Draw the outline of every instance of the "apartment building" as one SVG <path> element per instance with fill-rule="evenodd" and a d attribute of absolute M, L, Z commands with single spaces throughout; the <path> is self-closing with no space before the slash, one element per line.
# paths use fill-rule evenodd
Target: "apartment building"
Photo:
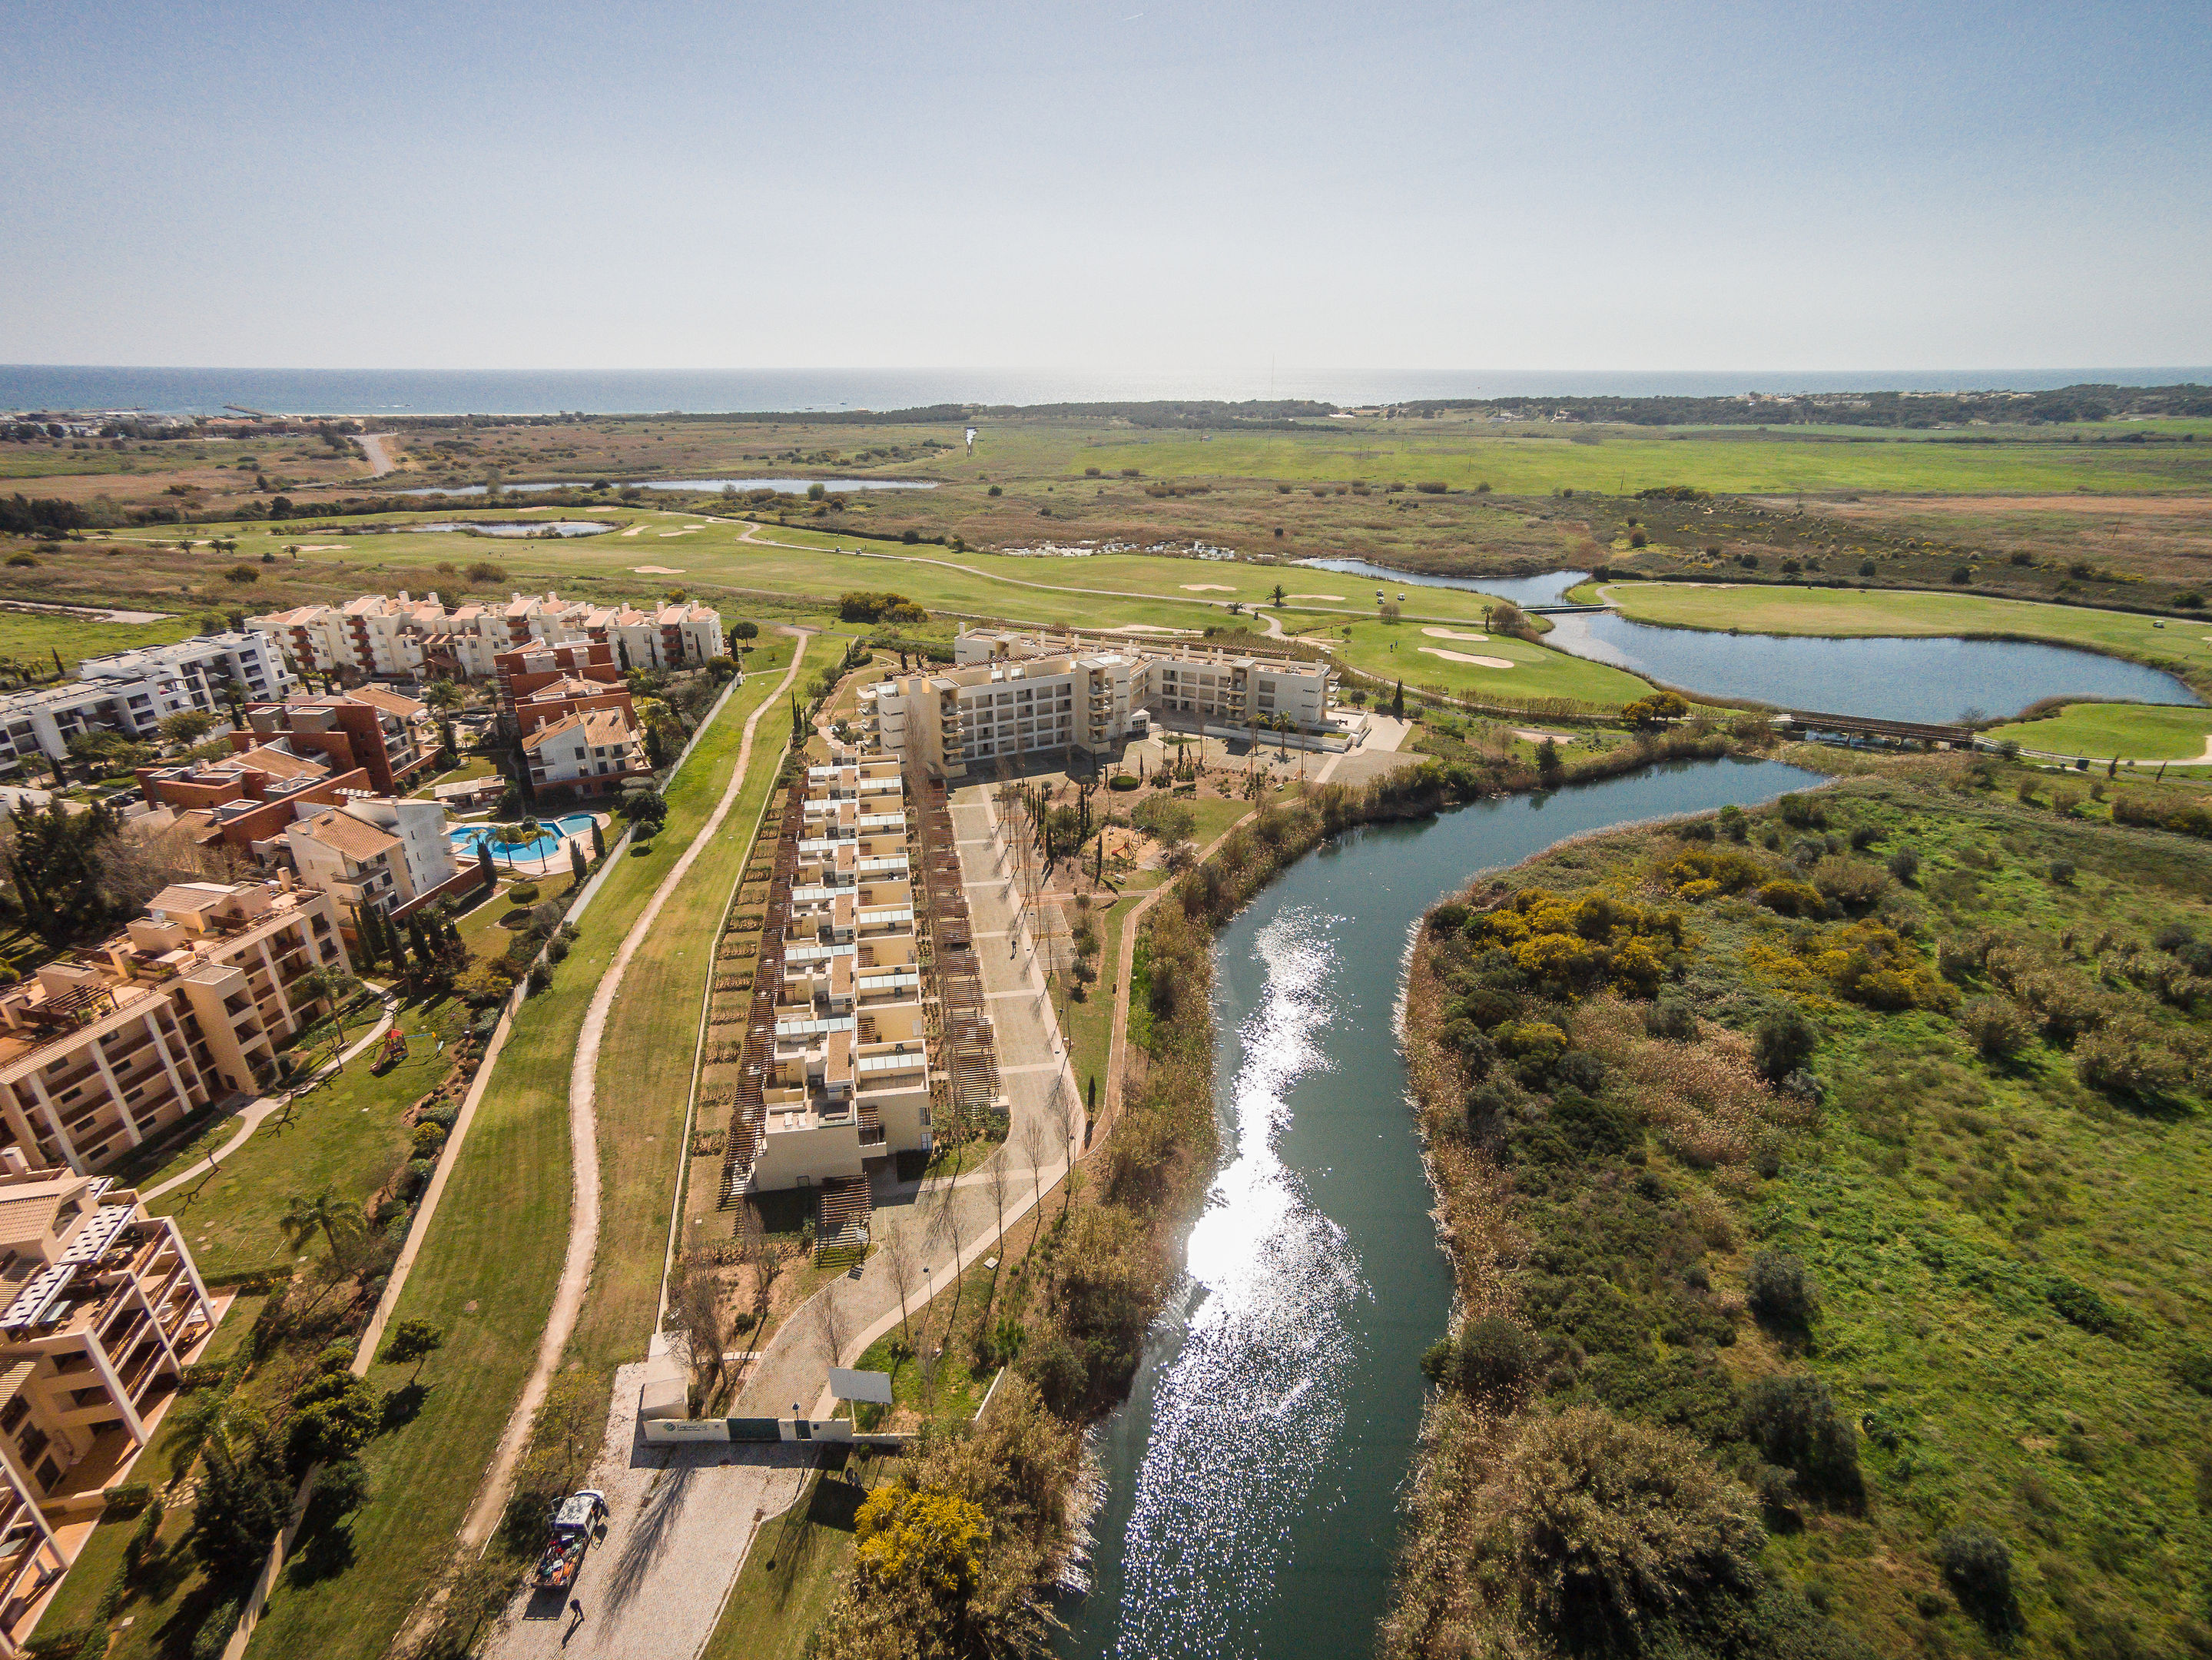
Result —
<path fill-rule="evenodd" d="M 366 678 L 415 678 L 444 674 L 473 680 L 495 672 L 496 656 L 535 647 L 596 642 L 606 647 L 617 668 L 696 666 L 726 652 L 720 614 L 704 605 L 671 603 L 649 612 L 560 599 L 556 593 L 512 595 L 507 601 L 447 607 L 434 591 L 417 599 L 404 590 L 396 596 L 362 595 L 343 605 L 312 605 L 248 619 L 248 626 L 272 636 L 293 666 Z"/>
<path fill-rule="evenodd" d="M 289 873 L 276 883 L 175 883 L 149 901 L 145 915 L 98 947 L 51 964 L 0 995 L 0 1146 L 14 1145 L 33 1166 L 94 1171 L 186 1116 L 238 1092 L 264 1089 L 277 1075 L 276 1049 L 316 1018 L 320 1008 L 296 994 L 300 977 L 317 969 L 348 970 L 335 903 L 327 893 L 291 887 Z"/>
<path fill-rule="evenodd" d="M 582 641 L 541 646 L 501 653 L 494 659 L 497 714 L 504 731 L 523 736 L 546 722 L 587 708 L 617 708 L 633 726 L 636 724 L 635 707 L 622 669 L 615 662 L 613 648 L 603 642 Z"/>
<path fill-rule="evenodd" d="M 1194 643 L 1128 645 L 1085 650 L 1081 638 L 972 631 L 956 641 L 956 662 L 951 668 L 891 678 L 860 691 L 859 722 L 864 739 L 921 764 L 933 776 L 957 777 L 1049 752 L 1098 756 L 1154 724 L 1224 731 L 1273 730 L 1279 716 L 1302 734 L 1328 732 L 1328 669 L 1325 663 L 1231 653 Z"/>
<path fill-rule="evenodd" d="M 435 802 L 352 795 L 336 806 L 301 814 L 285 829 L 285 838 L 292 866 L 301 884 L 329 892 L 343 909 L 373 908 L 387 913 L 398 911 L 452 882 L 463 873 L 452 851 L 445 809 Z"/>
<path fill-rule="evenodd" d="M 169 646 L 140 648 L 81 660 L 74 681 L 0 696 L 0 767 L 36 753 L 58 762 L 67 758 L 69 739 L 99 730 L 115 733 L 137 741 L 155 742 L 160 721 L 171 714 L 194 710 L 222 718 L 228 706 L 224 690 L 234 684 L 246 701 L 283 696 L 293 683 L 283 657 L 267 635 L 249 631 L 204 635 Z"/>
<path fill-rule="evenodd" d="M 539 793 L 589 798 L 620 793 L 631 780 L 650 780 L 653 774 L 640 733 L 619 710 L 592 708 L 561 716 L 538 727 L 520 740 L 533 787 Z"/>
<path fill-rule="evenodd" d="M 374 786 L 366 767 L 337 771 L 324 754 L 295 752 L 283 737 L 224 757 L 136 769 L 149 804 L 168 809 L 202 847 L 220 843 L 242 860 L 258 860 L 302 812 L 340 804 L 352 795 L 373 794 Z"/>
<path fill-rule="evenodd" d="M 861 1177 L 872 1161 L 932 1146 L 932 1061 L 922 994 L 908 825 L 899 763 L 880 752 L 853 751 L 808 771 L 799 813 L 787 816 L 783 831 L 791 875 L 787 902 L 768 920 L 772 939 L 762 967 L 773 975 L 756 997 L 773 997 L 770 1057 L 756 1091 L 742 1097 L 732 1118 L 732 1194 L 809 1187 Z"/>
<path fill-rule="evenodd" d="M 71 1565 L 56 1528 L 94 1512 L 131 1456 L 146 1445 L 216 1323 L 216 1310 L 176 1221 L 149 1215 L 135 1190 L 116 1188 L 111 1178 L 30 1164 L 19 1146 L 0 1147 L 0 1654 L 16 1655 L 49 1590 Z"/>
<path fill-rule="evenodd" d="M 234 745 L 244 751 L 281 737 L 289 752 L 319 756 L 336 771 L 366 770 L 376 794 L 401 794 L 414 777 L 432 765 L 440 745 L 436 719 L 425 704 L 377 686 L 365 685 L 341 694 L 295 695 L 278 702 L 250 705 L 244 713 L 249 731 L 231 735 Z"/>

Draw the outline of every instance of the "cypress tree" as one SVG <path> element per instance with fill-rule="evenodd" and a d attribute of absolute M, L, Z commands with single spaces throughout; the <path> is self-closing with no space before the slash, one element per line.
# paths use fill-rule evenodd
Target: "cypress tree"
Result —
<path fill-rule="evenodd" d="M 488 840 L 480 839 L 477 843 L 478 863 L 484 884 L 489 887 L 496 882 L 496 866 L 490 851 Z"/>
<path fill-rule="evenodd" d="M 1404 701 L 1402 679 L 1396 682 L 1392 699 L 1391 714 L 1393 719 L 1401 721 L 1404 720 Z"/>
<path fill-rule="evenodd" d="M 595 817 L 591 830 L 593 859 L 604 860 L 605 855 L 605 844 L 601 827 Z"/>
<path fill-rule="evenodd" d="M 569 845 L 570 866 L 573 881 L 576 885 L 580 885 L 586 878 L 586 869 L 585 857 L 580 846 L 572 841 Z"/>
<path fill-rule="evenodd" d="M 361 907 L 356 906 L 353 910 L 354 932 L 357 944 L 356 952 L 363 968 L 373 968 L 376 963 L 375 939 L 368 920 L 368 916 Z"/>

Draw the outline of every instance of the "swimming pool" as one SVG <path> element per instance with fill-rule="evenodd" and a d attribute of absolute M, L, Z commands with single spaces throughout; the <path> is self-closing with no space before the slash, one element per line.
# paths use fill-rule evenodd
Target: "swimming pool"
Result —
<path fill-rule="evenodd" d="M 489 842 L 494 860 L 502 864 L 544 859 L 558 852 L 564 836 L 588 835 L 596 820 L 594 814 L 574 812 L 550 821 L 539 820 L 541 835 L 528 842 L 512 843 L 498 840 L 497 832 L 502 826 L 488 824 L 455 827 L 447 831 L 455 855 L 474 858 L 480 843 Z"/>

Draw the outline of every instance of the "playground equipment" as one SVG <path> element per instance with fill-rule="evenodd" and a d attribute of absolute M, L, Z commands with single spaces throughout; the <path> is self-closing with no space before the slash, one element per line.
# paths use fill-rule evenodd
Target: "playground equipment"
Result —
<path fill-rule="evenodd" d="M 386 1033 L 371 1067 L 373 1073 L 380 1076 L 387 1072 L 397 1063 L 408 1058 L 409 1050 L 405 1035 L 395 1022 Z"/>

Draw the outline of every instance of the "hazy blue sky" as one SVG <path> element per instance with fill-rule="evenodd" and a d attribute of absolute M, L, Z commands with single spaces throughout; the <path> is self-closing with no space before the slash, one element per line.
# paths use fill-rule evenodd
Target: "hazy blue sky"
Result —
<path fill-rule="evenodd" d="M 0 362 L 366 366 L 1303 365 L 1540 368 L 2118 365 L 2212 362 L 2212 16 L 2197 4 L 1203 4 L 1138 0 L 1088 6 L 293 3 L 259 7 L 17 0 L 0 10 Z"/>

